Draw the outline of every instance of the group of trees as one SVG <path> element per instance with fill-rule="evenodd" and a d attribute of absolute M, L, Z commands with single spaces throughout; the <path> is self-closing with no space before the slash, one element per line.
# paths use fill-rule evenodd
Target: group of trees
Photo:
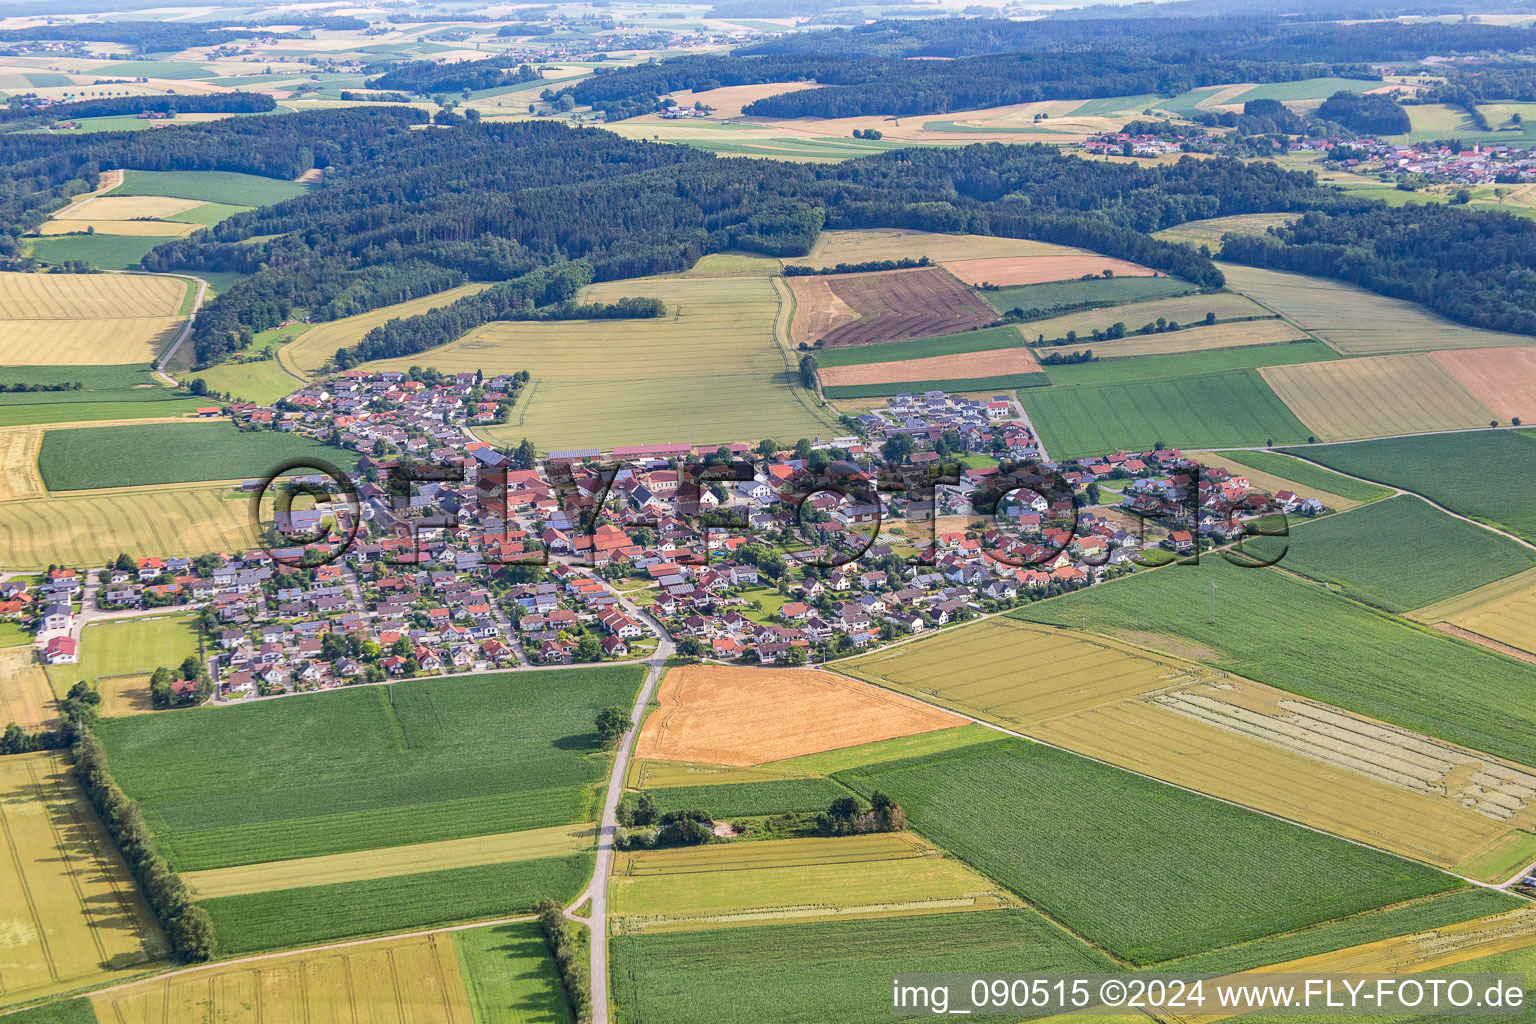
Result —
<path fill-rule="evenodd" d="M 89 117 L 133 115 L 146 112 L 163 113 L 263 113 L 275 109 L 276 101 L 270 94 L 233 91 L 225 93 L 174 95 L 147 95 L 99 98 L 40 106 L 24 97 L 15 97 L 11 103 L 0 110 L 0 123 L 37 118 L 51 122 Z"/>
<path fill-rule="evenodd" d="M 1392 96 L 1384 94 L 1363 94 L 1340 90 L 1322 103 L 1317 112 L 1318 116 L 1327 121 L 1335 122 L 1360 135 L 1383 135 L 1404 134 L 1411 130 L 1410 120 L 1406 111 Z"/>
<path fill-rule="evenodd" d="M 490 58 L 443 63 L 429 60 L 417 61 L 397 66 L 365 83 L 369 89 L 385 89 L 420 95 L 495 88 L 539 80 L 542 75 L 518 57 L 495 56 Z"/>
<path fill-rule="evenodd" d="M 561 904 L 551 898 L 542 898 L 533 905 L 540 927 L 554 960 L 576 1024 L 588 1024 L 592 1017 L 592 1005 L 590 968 L 584 957 L 582 944 L 575 929 L 565 918 Z"/>
<path fill-rule="evenodd" d="M 660 812 L 649 793 L 643 791 L 636 795 L 626 795 L 615 810 L 618 827 L 615 836 L 615 846 L 620 849 L 645 849 L 706 844 L 714 839 L 713 818 L 708 812 L 695 809 Z"/>
<path fill-rule="evenodd" d="M 898 831 L 906 829 L 907 821 L 903 808 L 882 791 L 876 790 L 871 794 L 869 809 L 862 808 L 855 797 L 847 796 L 836 798 L 825 812 L 818 814 L 816 821 L 818 831 L 826 835 L 848 835 Z"/>
<path fill-rule="evenodd" d="M 896 259 L 875 260 L 856 263 L 841 263 L 828 267 L 815 267 L 804 265 L 791 265 L 784 267 L 782 272 L 784 276 L 824 276 L 917 268 L 931 266 L 932 262 L 929 257 L 923 256 L 915 259 L 908 257 Z"/>
<path fill-rule="evenodd" d="M 163 666 L 157 667 L 150 677 L 149 686 L 152 703 L 156 708 L 167 708 L 179 705 L 202 704 L 213 693 L 213 684 L 206 665 L 197 654 L 187 656 L 175 672 Z M 176 695 L 173 685 L 179 679 L 194 684 L 181 696 Z"/>

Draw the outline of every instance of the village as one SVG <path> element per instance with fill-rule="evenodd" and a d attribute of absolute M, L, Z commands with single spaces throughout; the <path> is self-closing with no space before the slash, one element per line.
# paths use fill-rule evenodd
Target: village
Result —
<path fill-rule="evenodd" d="M 684 657 L 790 665 L 817 663 L 1236 542 L 1267 516 L 1323 514 L 1322 503 L 1290 492 L 1267 494 L 1218 466 L 1200 466 L 1169 447 L 1051 463 L 1011 397 L 969 398 L 937 392 L 897 395 L 882 408 L 845 418 L 848 436 L 719 446 L 675 444 L 555 451 L 539 461 L 528 444 L 508 455 L 473 437 L 473 424 L 494 420 L 524 378 L 416 371 L 344 372 L 267 407 L 237 402 L 223 408 L 243 430 L 282 430 L 319 440 L 356 459 L 355 470 L 333 480 L 328 471 L 241 484 L 251 500 L 274 500 L 264 541 L 243 552 L 123 558 L 105 567 L 56 567 L 39 578 L 0 583 L 0 616 L 29 624 L 46 664 L 78 662 L 83 625 L 99 617 L 165 608 L 198 610 L 205 663 L 171 681 L 170 704 L 244 700 L 410 676 L 648 658 L 664 631 Z"/>

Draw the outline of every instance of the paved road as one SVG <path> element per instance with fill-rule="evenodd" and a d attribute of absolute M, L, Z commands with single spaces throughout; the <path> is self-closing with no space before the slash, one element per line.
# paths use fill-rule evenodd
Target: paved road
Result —
<path fill-rule="evenodd" d="M 158 360 L 154 369 L 156 374 L 164 380 L 174 384 L 173 380 L 164 371 L 169 362 L 189 335 L 194 325 L 196 315 L 205 297 L 207 284 L 205 280 L 188 275 L 168 274 L 158 274 L 154 276 L 168 276 L 197 282 L 197 288 L 191 309 L 181 330 L 175 339 Z"/>

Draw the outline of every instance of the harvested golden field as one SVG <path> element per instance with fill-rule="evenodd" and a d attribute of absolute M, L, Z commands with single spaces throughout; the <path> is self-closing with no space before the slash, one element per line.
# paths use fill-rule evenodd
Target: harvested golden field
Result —
<path fill-rule="evenodd" d="M 37 461 L 43 432 L 39 429 L 29 428 L 0 429 L 0 502 L 18 498 L 40 497 L 43 493 L 43 484 L 37 468 Z"/>
<path fill-rule="evenodd" d="M 1496 416 L 1429 353 L 1414 353 L 1259 368 L 1259 373 L 1298 418 L 1323 442 L 1420 432 L 1485 426 Z"/>
<path fill-rule="evenodd" d="M 155 710 L 150 696 L 148 675 L 118 676 L 101 678 L 96 681 L 96 688 L 103 698 L 100 710 L 101 717 L 115 717 L 147 713 Z"/>
<path fill-rule="evenodd" d="M 94 219 L 90 220 L 51 220 L 38 227 L 36 234 L 43 236 L 54 236 L 84 233 L 94 229 L 95 234 L 143 237 L 181 237 L 200 229 L 200 224 L 153 220 L 138 221 L 128 220 L 119 221 Z"/>
<path fill-rule="evenodd" d="M 1536 346 L 1437 352 L 1433 356 L 1480 401 L 1506 422 L 1518 417 L 1527 423 L 1536 418 Z"/>
<path fill-rule="evenodd" d="M 1354 286 L 1324 278 L 1231 264 L 1220 264 L 1230 289 L 1246 294 L 1347 354 L 1360 355 L 1399 352 L 1517 346 L 1530 346 L 1530 337 L 1472 328 L 1449 321 L 1416 304 L 1379 295 Z"/>
<path fill-rule="evenodd" d="M 697 101 L 713 109 L 710 121 L 722 121 L 743 116 L 741 108 L 757 99 L 817 87 L 816 82 L 780 82 L 748 85 L 728 86 L 697 92 L 689 90 L 675 90 L 667 93 L 679 106 L 692 107 Z M 642 123 L 654 121 L 664 124 L 673 124 L 653 114 L 633 120 Z M 819 130 L 817 134 L 828 134 Z"/>
<path fill-rule="evenodd" d="M 76 202 L 53 214 L 52 219 L 60 221 L 135 221 L 147 218 L 161 219 L 202 206 L 203 201 L 159 196 L 118 196 L 98 195 Z"/>
<path fill-rule="evenodd" d="M 153 362 L 181 329 L 184 318 L 171 316 L 153 317 L 40 320 L 0 319 L 0 365 L 112 365 Z"/>
<path fill-rule="evenodd" d="M 636 757 L 728 765 L 750 765 L 961 725 L 962 719 L 835 674 L 818 670 L 751 669 L 700 665 L 676 667 L 667 673 L 657 693 L 659 708 L 648 716 L 637 740 Z"/>
<path fill-rule="evenodd" d="M 1081 341 L 1095 329 L 1105 329 L 1117 322 L 1124 323 L 1128 331 L 1133 332 L 1148 323 L 1154 323 L 1160 317 L 1186 325 L 1193 325 L 1203 320 L 1208 312 L 1214 312 L 1218 320 L 1246 317 L 1270 318 L 1270 312 L 1243 296 L 1229 293 L 1218 293 L 1210 295 L 1197 294 L 1145 301 L 1076 312 L 1055 317 L 1027 322 L 1020 325 L 1027 338 L 1034 340 L 1042 336 L 1048 341 L 1065 337 L 1068 331 L 1076 331 Z M 1148 341 L 1177 339 L 1181 333 L 1148 336 Z M 1237 325 L 1242 328 L 1256 326 L 1256 321 Z"/>
<path fill-rule="evenodd" d="M 646 789 L 687 786 L 722 785 L 742 783 L 779 781 L 814 777 L 811 772 L 777 768 L 772 764 L 753 766 L 732 766 L 694 762 L 640 759 L 634 761 L 626 782 L 631 788 Z"/>
<path fill-rule="evenodd" d="M 53 705 L 54 696 L 45 671 L 38 659 L 35 646 L 24 646 L 0 649 L 0 723 L 14 723 L 29 731 L 52 723 L 57 716 Z"/>
<path fill-rule="evenodd" d="M 110 489 L 106 491 L 82 491 L 40 499 L 0 502 L 0 563 L 9 569 L 45 567 L 50 564 L 97 565 L 123 551 L 136 556 L 225 551 L 257 542 L 251 527 L 248 500 L 225 485 L 194 484 Z"/>
<path fill-rule="evenodd" d="M 790 338 L 793 343 L 811 345 L 838 328 L 859 318 L 857 311 L 831 290 L 830 277 L 806 276 L 784 278 L 785 282 L 794 298 L 794 311 L 790 328 Z"/>
<path fill-rule="evenodd" d="M 792 920 L 889 917 L 989 909 L 1019 905 L 1017 898 L 911 833 L 879 833 L 847 837 L 792 839 L 616 854 L 610 892 L 616 932 L 673 931 L 758 924 L 781 924 Z"/>
<path fill-rule="evenodd" d="M 595 828 L 589 824 L 575 824 L 523 831 L 368 850 L 283 861 L 261 863 L 183 873 L 183 877 L 197 898 L 202 899 L 382 878 L 450 869 L 566 855 L 594 848 Z"/>
<path fill-rule="evenodd" d="M 949 707 L 963 714 L 1016 729 L 1163 688 L 1186 684 L 1214 675 L 1216 671 L 1150 654 L 1119 642 L 1071 630 L 1039 626 L 999 617 L 844 662 L 842 672 Z"/>
<path fill-rule="evenodd" d="M 338 349 L 356 344 L 369 331 L 393 319 L 412 317 L 449 304 L 463 296 L 476 293 L 490 286 L 486 283 L 472 283 L 353 316 L 316 324 L 290 342 L 278 349 L 277 358 L 280 365 L 291 373 L 306 379 L 316 376 Z"/>
<path fill-rule="evenodd" d="M 824 368 L 818 371 L 822 383 L 829 386 L 965 379 L 1041 372 L 1041 368 L 1028 348 L 1018 347 L 889 362 L 860 364 Z"/>
<path fill-rule="evenodd" d="M 365 364 L 370 369 L 404 369 L 424 361 L 444 372 L 481 369 L 488 373 L 528 370 L 532 376 L 508 423 L 476 428 L 476 434 L 492 443 L 516 446 L 525 436 L 542 450 L 668 442 L 716 444 L 753 438 L 829 436 L 838 426 L 798 382 L 790 353 L 781 345 L 775 330 L 787 307 L 769 276 L 623 279 L 586 287 L 579 296 L 583 302 L 612 302 L 627 296 L 656 297 L 668 305 L 669 316 L 640 320 L 491 323 L 427 354 Z"/>
<path fill-rule="evenodd" d="M 30 320 L 167 317 L 177 314 L 187 293 L 187 282 L 176 278 L 134 274 L 56 274 L 0 273 L 0 310 L 7 319 Z M 40 361 L 40 365 L 60 362 L 53 359 Z"/>
<path fill-rule="evenodd" d="M 971 259 L 945 262 L 944 267 L 965 283 L 975 286 L 985 283 L 1005 287 L 1077 279 L 1090 274 L 1102 275 L 1108 269 L 1116 276 L 1153 276 L 1154 272 L 1149 268 L 1126 261 L 1090 253 L 1069 252 L 1060 255 Z"/>
<path fill-rule="evenodd" d="M 0 931 L 5 951 L 0 980 L 0 1007 L 110 981 L 144 971 L 166 955 L 166 942 L 117 851 L 76 784 L 62 755 L 48 752 L 0 757 L 0 831 L 5 836 L 6 855 L 0 858 Z"/>
<path fill-rule="evenodd" d="M 827 267 L 839 264 L 926 257 L 936 262 L 1001 257 L 1066 255 L 1079 252 L 1070 248 L 1042 242 L 991 236 L 944 234 L 902 229 L 823 230 L 808 255 L 784 261 L 789 265 Z"/>
<path fill-rule="evenodd" d="M 1110 358 L 1181 353 L 1280 344 L 1306 339 L 1305 333 L 1286 321 L 1274 318 L 1260 320 L 1196 326 L 1164 334 L 1134 335 L 1111 341 L 1089 342 L 1100 358 Z"/>
<path fill-rule="evenodd" d="M 1478 861 L 1478 876 L 1500 882 L 1536 857 L 1536 837 L 1527 832 L 1536 821 L 1536 772 L 1292 695 L 1231 676 L 1091 709 L 1032 725 L 1032 736 L 1122 767 L 1451 870 L 1470 874 L 1467 862 Z"/>
<path fill-rule="evenodd" d="M 1529 570 L 1413 612 L 1408 617 L 1430 624 L 1449 622 L 1473 633 L 1536 655 L 1536 570 Z"/>
<path fill-rule="evenodd" d="M 384 939 L 318 952 L 302 952 L 225 965 L 215 965 L 148 980 L 90 997 L 98 1019 L 118 1024 L 265 1024 L 306 1021 L 329 1024 L 473 1024 L 474 1019 L 451 933 L 442 933 L 398 939 Z"/>
<path fill-rule="evenodd" d="M 1153 233 L 1153 237 L 1170 242 L 1181 242 L 1197 246 L 1204 244 L 1215 250 L 1219 249 L 1222 238 L 1225 234 L 1262 235 L 1270 228 L 1284 225 L 1300 216 L 1295 213 L 1259 213 L 1234 215 L 1191 221 Z"/>

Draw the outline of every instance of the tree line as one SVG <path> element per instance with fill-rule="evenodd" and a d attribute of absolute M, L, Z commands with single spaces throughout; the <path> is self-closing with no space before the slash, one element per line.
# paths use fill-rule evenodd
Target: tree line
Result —
<path fill-rule="evenodd" d="M 93 99 L 40 106 L 35 99 L 25 96 L 13 97 L 8 106 L 0 109 L 0 122 L 12 122 L 27 119 L 40 119 L 53 122 L 90 117 L 132 115 L 148 112 L 161 113 L 264 113 L 275 109 L 277 101 L 269 94 L 234 91 L 225 93 L 174 95 L 146 95 Z"/>
<path fill-rule="evenodd" d="M 425 96 L 437 92 L 455 92 L 493 88 L 539 80 L 541 74 L 518 57 L 497 56 L 479 60 L 468 60 L 446 63 L 427 60 L 410 62 L 393 68 L 381 75 L 366 82 L 367 88 L 394 90 Z"/>

